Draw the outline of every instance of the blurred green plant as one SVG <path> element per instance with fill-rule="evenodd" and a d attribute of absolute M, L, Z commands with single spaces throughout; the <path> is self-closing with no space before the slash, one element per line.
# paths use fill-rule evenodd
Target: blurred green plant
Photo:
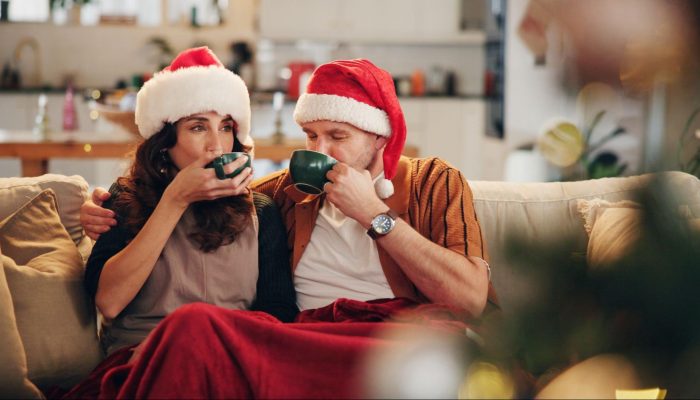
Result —
<path fill-rule="evenodd" d="M 690 134 L 692 130 L 693 124 L 700 112 L 700 107 L 697 107 L 690 115 L 685 124 L 683 130 L 681 137 L 678 143 L 677 152 L 677 157 L 678 165 L 680 170 L 691 174 L 700 177 L 700 137 L 696 131 L 696 137 Z M 684 153 L 691 155 L 689 157 L 684 157 Z M 687 152 L 690 147 L 691 152 Z M 694 149 L 694 154 L 692 153 L 692 149 Z M 687 158 L 687 162 L 683 160 Z"/>
<path fill-rule="evenodd" d="M 511 240 L 509 258 L 518 264 L 517 274 L 535 286 L 518 308 L 484 321 L 484 334 L 488 339 L 484 354 L 495 362 L 510 365 L 516 364 L 533 376 L 540 377 L 565 368 L 594 355 L 612 353 L 623 355 L 634 364 L 646 384 L 669 389 L 668 397 L 699 398 L 700 392 L 700 233 L 689 228 L 687 222 L 676 215 L 678 204 L 666 195 L 672 190 L 659 180 L 637 199 L 644 206 L 643 231 L 633 248 L 626 256 L 604 268 L 590 269 L 584 257 L 571 254 L 572 242 L 565 239 L 558 243 L 539 243 L 524 238 Z"/>
<path fill-rule="evenodd" d="M 584 139 L 585 149 L 579 161 L 587 173 L 587 179 L 596 179 L 606 177 L 613 177 L 620 176 L 626 169 L 628 165 L 626 163 L 620 164 L 617 155 L 609 151 L 604 151 L 597 154 L 591 159 L 592 154 L 610 140 L 625 132 L 624 128 L 618 127 L 613 130 L 594 144 L 590 143 L 593 131 L 605 114 L 605 111 L 599 111 L 596 115 L 591 123 L 586 130 Z"/>
<path fill-rule="evenodd" d="M 175 54 L 174 50 L 168 40 L 163 37 L 159 36 L 153 36 L 148 40 L 147 45 L 152 46 L 152 48 L 156 50 L 156 54 L 154 56 L 155 60 L 154 61 L 157 65 L 157 70 L 161 70 L 168 66 Z"/>

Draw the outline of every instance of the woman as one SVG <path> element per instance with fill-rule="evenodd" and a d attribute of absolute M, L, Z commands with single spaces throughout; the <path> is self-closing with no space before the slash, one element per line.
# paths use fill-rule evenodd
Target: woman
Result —
<path fill-rule="evenodd" d="M 141 343 L 163 318 L 187 303 L 203 302 L 231 309 L 249 309 L 267 312 L 283 322 L 292 321 L 298 312 L 286 248 L 286 234 L 279 213 L 270 198 L 246 189 L 252 178 L 250 167 L 231 179 L 217 180 L 214 169 L 204 167 L 223 152 L 252 150 L 252 141 L 248 135 L 250 116 L 248 92 L 240 78 L 224 68 L 214 54 L 206 48 L 194 48 L 179 54 L 172 64 L 146 83 L 137 96 L 136 121 L 144 141 L 138 147 L 129 174 L 118 179 L 111 189 L 112 195 L 106 206 L 115 212 L 119 223 L 97 241 L 86 267 L 86 286 L 106 320 L 101 339 L 107 353 L 112 354 L 83 385 L 95 388 L 100 376 L 129 359 L 134 345 Z M 244 165 L 247 157 L 241 157 L 224 167 L 227 174 Z M 70 396 L 83 397 L 92 394 L 75 387 Z"/>

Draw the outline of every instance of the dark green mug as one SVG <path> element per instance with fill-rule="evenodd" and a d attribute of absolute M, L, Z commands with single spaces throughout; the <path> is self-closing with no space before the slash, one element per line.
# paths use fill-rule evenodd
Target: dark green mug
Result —
<path fill-rule="evenodd" d="M 230 153 L 225 153 L 220 156 L 215 158 L 213 161 L 206 165 L 206 168 L 215 168 L 217 179 L 225 179 L 234 177 L 243 171 L 247 167 L 251 167 L 251 160 L 250 155 L 244 152 L 232 152 Z M 224 166 L 234 161 L 244 155 L 248 158 L 245 164 L 229 174 L 225 174 Z"/>
<path fill-rule="evenodd" d="M 324 185 L 328 182 L 326 175 L 338 161 L 330 156 L 319 152 L 308 150 L 295 150 L 290 160 L 289 168 L 293 183 L 297 189 L 303 192 L 316 195 L 322 193 Z"/>

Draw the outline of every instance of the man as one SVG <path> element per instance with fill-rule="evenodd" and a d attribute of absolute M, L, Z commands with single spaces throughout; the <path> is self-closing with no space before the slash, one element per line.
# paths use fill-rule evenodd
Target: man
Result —
<path fill-rule="evenodd" d="M 491 288 L 485 247 L 473 207 L 471 190 L 460 172 L 437 158 L 411 159 L 400 156 L 406 137 L 405 122 L 390 74 L 366 60 L 332 61 L 317 68 L 310 79 L 306 93 L 300 97 L 293 117 L 307 135 L 306 147 L 332 156 L 339 161 L 327 175 L 330 181 L 321 196 L 306 195 L 293 187 L 289 171 L 283 170 L 254 182 L 251 188 L 271 196 L 280 208 L 286 225 L 299 306 L 302 310 L 324 307 L 340 297 L 363 301 L 382 298 L 404 297 L 421 302 L 441 303 L 461 309 L 473 316 L 481 315 L 488 300 L 495 305 L 495 294 Z M 88 202 L 81 209 L 81 220 L 89 235 L 95 238 L 115 223 L 108 211 Z M 97 190 L 93 193 L 93 202 L 99 204 L 109 195 Z"/>

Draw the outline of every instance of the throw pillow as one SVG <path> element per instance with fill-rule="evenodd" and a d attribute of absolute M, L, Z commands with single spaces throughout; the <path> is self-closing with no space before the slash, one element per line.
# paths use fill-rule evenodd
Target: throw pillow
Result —
<path fill-rule="evenodd" d="M 614 263 L 630 251 L 641 232 L 642 209 L 638 203 L 631 201 L 610 202 L 600 199 L 578 200 L 578 208 L 584 221 L 584 227 L 589 236 L 589 240 L 587 248 L 587 255 L 588 265 L 593 268 L 600 267 Z"/>
<path fill-rule="evenodd" d="M 601 354 L 582 361 L 574 365 L 559 375 L 550 382 L 536 395 L 536 399 L 614 399 L 616 389 L 638 389 L 642 388 L 639 375 L 632 363 L 621 355 L 611 354 Z"/>
<path fill-rule="evenodd" d="M 68 176 L 54 174 L 48 174 L 36 177 L 28 177 L 0 178 L 0 221 L 12 214 L 24 204 L 46 189 L 52 189 L 56 192 L 57 207 L 61 221 L 70 235 L 71 239 L 77 244 L 85 237 L 79 219 L 81 205 L 88 197 L 88 183 L 80 175 Z"/>
<path fill-rule="evenodd" d="M 12 298 L 18 330 L 25 349 L 29 379 L 41 388 L 47 388 L 53 385 L 69 387 L 81 380 L 100 362 L 101 353 L 97 338 L 94 310 L 87 298 L 83 286 L 84 263 L 77 249 L 60 220 L 53 190 L 48 188 L 0 223 L 0 246 L 3 252 L 2 263 Z"/>
<path fill-rule="evenodd" d="M 0 353 L 0 397 L 5 398 L 40 398 L 42 397 L 39 391 L 27 378 L 27 369 L 25 352 L 17 329 L 11 295 L 7 283 L 4 270 L 0 268 L 0 346 L 3 350 Z"/>

